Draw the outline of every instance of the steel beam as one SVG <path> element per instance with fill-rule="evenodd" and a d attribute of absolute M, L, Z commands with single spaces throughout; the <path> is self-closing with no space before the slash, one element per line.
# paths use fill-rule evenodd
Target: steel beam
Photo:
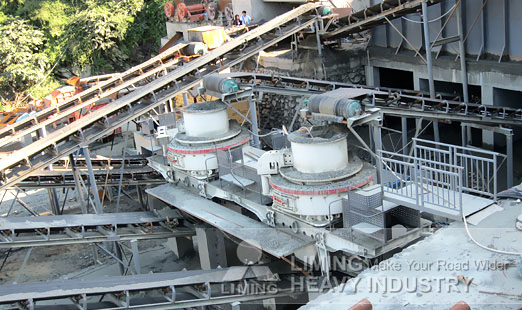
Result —
<path fill-rule="evenodd" d="M 76 165 L 74 155 L 73 153 L 69 154 L 69 158 L 71 166 L 72 173 L 76 190 L 77 198 L 81 209 L 83 214 L 87 214 L 88 213 L 87 206 L 85 199 L 83 188 L 80 182 L 81 178 L 77 169 L 76 170 Z"/>
<path fill-rule="evenodd" d="M 348 16 L 348 25 L 343 26 L 340 28 L 323 34 L 323 38 L 333 39 L 347 36 L 354 33 L 358 33 L 363 31 L 385 23 L 387 18 L 393 19 L 395 18 L 399 18 L 410 13 L 417 11 L 426 0 L 416 0 L 396 1 L 384 0 L 383 2 L 354 13 Z M 432 5 L 442 1 L 441 0 L 427 0 L 429 5 Z"/>
<path fill-rule="evenodd" d="M 469 102 L 468 82 L 467 71 L 465 44 L 463 33 L 463 26 L 464 28 L 462 17 L 462 2 L 456 10 L 456 17 L 459 40 L 459 50 L 461 70 L 461 80 L 463 91 L 464 102 Z"/>
<path fill-rule="evenodd" d="M 433 68 L 431 50 L 428 19 L 427 5 L 426 1 L 422 1 L 422 7 L 423 23 L 424 35 L 426 54 L 427 67 L 428 73 L 429 87 L 430 97 L 435 99 L 435 88 L 433 76 Z"/>
<path fill-rule="evenodd" d="M 252 96 L 250 100 L 251 122 L 253 136 L 254 142 L 254 146 L 260 148 L 260 142 L 258 125 L 257 112 L 257 107 L 256 100 L 254 96 Z M 261 92 L 260 92 L 258 97 L 262 98 L 263 93 Z"/>
<path fill-rule="evenodd" d="M 90 153 L 87 147 L 83 147 L 82 150 L 85 157 L 86 162 L 88 170 L 89 180 L 92 194 L 95 205 L 95 213 L 98 214 L 102 214 L 103 212 L 100 199 L 97 188 L 96 181 L 93 171 L 93 169 L 90 157 Z"/>
<path fill-rule="evenodd" d="M 0 234 L 0 248 L 16 248 L 36 246 L 62 245 L 80 243 L 87 243 L 109 241 L 122 241 L 148 239 L 156 239 L 193 236 L 194 230 L 182 227 L 169 227 L 166 218 L 167 214 L 162 215 L 166 217 L 160 217 L 150 212 L 129 212 L 131 213 L 101 214 L 64 215 L 48 217 L 40 216 L 0 218 L 0 226 L 2 230 Z M 169 218 L 176 218 L 175 213 L 169 214 Z"/>

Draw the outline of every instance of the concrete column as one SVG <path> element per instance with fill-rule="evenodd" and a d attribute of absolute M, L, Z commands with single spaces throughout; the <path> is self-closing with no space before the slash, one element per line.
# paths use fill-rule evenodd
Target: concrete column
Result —
<path fill-rule="evenodd" d="M 370 65 L 366 65 L 365 68 L 366 78 L 366 82 L 367 86 L 376 87 L 380 86 L 380 79 L 379 68 Z"/>
<path fill-rule="evenodd" d="M 172 238 L 167 239 L 167 245 L 169 249 L 173 251 L 176 256 L 180 259 L 194 252 L 194 248 L 192 240 L 190 237 L 176 237 Z"/>
<path fill-rule="evenodd" d="M 196 227 L 196 235 L 201 267 L 204 270 L 208 270 L 217 268 L 219 266 L 223 267 L 227 267 L 227 259 L 225 243 L 225 238 L 224 234 L 220 231 L 214 228 L 204 227 Z"/>
<path fill-rule="evenodd" d="M 414 90 L 419 91 L 421 90 L 420 80 L 421 78 L 418 72 L 417 71 L 413 71 Z"/>
<path fill-rule="evenodd" d="M 481 103 L 485 105 L 494 105 L 494 100 L 493 87 L 491 86 L 482 86 L 481 89 Z M 495 135 L 493 131 L 483 129 L 482 132 L 482 147 L 485 149 L 493 149 L 494 145 L 494 135 Z"/>
<path fill-rule="evenodd" d="M 140 262 L 138 245 L 137 240 L 131 240 L 130 242 L 132 250 L 133 255 L 133 259 L 135 267 L 136 274 L 141 274 L 141 266 Z"/>

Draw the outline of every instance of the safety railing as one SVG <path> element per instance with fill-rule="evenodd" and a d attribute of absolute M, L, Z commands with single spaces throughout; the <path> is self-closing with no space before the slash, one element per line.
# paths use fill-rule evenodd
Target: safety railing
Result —
<path fill-rule="evenodd" d="M 382 191 L 396 195 L 405 198 L 405 202 L 409 202 L 410 207 L 412 204 L 416 209 L 429 212 L 435 207 L 455 211 L 462 213 L 462 172 L 463 168 L 459 166 L 427 159 L 423 157 L 409 156 L 398 153 L 394 153 L 385 151 L 379 151 L 380 160 L 378 164 L 381 175 L 381 187 Z"/>
<path fill-rule="evenodd" d="M 418 179 L 417 186 L 420 197 L 421 207 L 425 207 L 429 203 L 430 205 L 448 209 L 457 210 L 461 213 L 462 207 L 462 193 L 463 189 L 462 182 L 462 168 L 454 165 L 444 164 L 439 163 L 422 159 L 418 159 Z M 433 168 L 434 164 L 439 168 Z"/>
<path fill-rule="evenodd" d="M 477 194 L 489 197 L 496 200 L 497 192 L 497 166 L 498 158 L 501 154 L 494 152 L 476 148 L 453 145 L 415 138 L 414 141 L 414 157 L 425 161 L 427 166 L 434 169 L 444 169 L 442 168 L 453 169 L 451 166 L 457 166 L 462 168 L 462 188 L 464 192 Z"/>

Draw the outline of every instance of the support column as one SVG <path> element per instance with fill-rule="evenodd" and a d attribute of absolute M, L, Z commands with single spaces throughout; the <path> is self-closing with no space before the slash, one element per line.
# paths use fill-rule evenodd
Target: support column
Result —
<path fill-rule="evenodd" d="M 513 134 L 506 134 L 506 153 L 507 157 L 506 162 L 507 160 L 507 187 L 509 188 L 513 187 L 513 138 Z"/>
<path fill-rule="evenodd" d="M 132 250 L 133 255 L 133 259 L 135 268 L 136 274 L 141 274 L 141 267 L 139 255 L 138 242 L 137 240 L 131 240 L 130 242 Z"/>
<path fill-rule="evenodd" d="M 257 113 L 256 105 L 256 101 L 253 96 L 250 101 L 251 121 L 254 143 L 254 147 L 260 147 L 260 142 L 258 126 Z M 260 101 L 263 95 L 261 91 L 259 94 Z"/>
<path fill-rule="evenodd" d="M 58 196 L 55 188 L 49 188 L 48 191 L 49 198 L 51 209 L 53 215 L 60 215 L 60 209 Z M 40 136 L 45 137 L 47 136 L 47 131 L 45 126 L 39 130 L 39 132 Z M 53 170 L 52 164 L 51 163 L 48 167 L 49 170 Z"/>
<path fill-rule="evenodd" d="M 366 65 L 365 68 L 366 78 L 366 82 L 367 86 L 373 87 L 377 87 L 380 86 L 380 79 L 379 68 L 370 65 Z"/>
<path fill-rule="evenodd" d="M 93 195 L 93 199 L 95 204 L 95 213 L 97 214 L 101 214 L 104 212 L 103 211 L 101 207 L 101 203 L 98 192 L 96 182 L 95 176 L 94 176 L 92 164 L 89 151 L 87 147 L 83 147 L 82 149 L 84 154 L 88 170 L 89 177 L 91 190 Z"/>
<path fill-rule="evenodd" d="M 404 155 L 408 155 L 408 151 L 407 144 L 408 144 L 407 119 L 406 117 L 401 117 L 402 143 L 402 154 Z"/>
<path fill-rule="evenodd" d="M 149 194 L 147 194 L 147 198 L 148 210 L 151 211 L 158 210 L 162 209 L 168 205 L 166 204 L 162 201 Z"/>
<path fill-rule="evenodd" d="M 123 255 L 120 247 L 117 241 L 114 241 L 113 244 L 113 252 L 118 261 L 118 265 L 121 276 L 125 274 L 125 267 L 123 263 Z"/>
<path fill-rule="evenodd" d="M 214 228 L 204 227 L 196 227 L 196 235 L 201 267 L 204 270 L 208 270 L 217 268 L 219 266 L 223 267 L 227 267 L 227 261 L 225 243 L 225 238 L 224 234 L 220 231 Z"/>
<path fill-rule="evenodd" d="M 435 142 L 440 142 L 439 126 L 439 122 L 437 121 L 433 121 L 433 125 L 434 137 Z"/>
<path fill-rule="evenodd" d="M 462 12 L 462 2 L 456 9 L 456 21 L 458 30 L 459 40 L 459 53 L 461 68 L 461 82 L 462 82 L 464 102 L 469 103 L 468 84 L 467 74 L 466 59 L 465 46 L 463 33 Z"/>
<path fill-rule="evenodd" d="M 472 143 L 471 131 L 471 127 L 463 124 L 461 124 L 461 140 L 462 146 L 466 147 L 467 145 L 471 145 Z"/>
<path fill-rule="evenodd" d="M 60 215 L 61 213 L 58 196 L 57 192 L 55 188 L 50 188 L 48 189 L 48 193 L 51 209 L 53 215 Z"/>
<path fill-rule="evenodd" d="M 420 81 L 421 78 L 417 71 L 414 71 L 413 74 L 414 90 L 419 91 L 421 90 Z"/>
<path fill-rule="evenodd" d="M 379 157 L 379 151 L 383 150 L 382 149 L 382 141 L 381 126 L 380 122 L 376 122 L 376 123 L 372 125 L 373 131 L 373 136 L 375 147 L 375 152 Z M 378 159 L 377 166 L 378 171 L 377 176 L 377 183 L 381 183 L 382 165 L 382 161 Z"/>
<path fill-rule="evenodd" d="M 369 127 L 368 125 L 369 133 L 369 147 L 371 151 L 375 152 L 374 142 L 373 135 L 373 127 L 371 124 Z M 370 156 L 372 165 L 373 164 L 376 164 L 375 158 L 372 156 Z"/>
<path fill-rule="evenodd" d="M 322 57 L 322 48 L 320 36 L 319 32 L 319 28 L 318 21 L 316 20 L 314 25 L 315 27 L 315 31 L 317 44 L 318 56 L 321 57 Z"/>
<path fill-rule="evenodd" d="M 431 50 L 431 46 L 429 32 L 427 5 L 426 1 L 422 1 L 422 5 L 423 23 L 426 52 L 426 57 L 428 73 L 430 98 L 435 98 L 435 89 L 433 75 L 432 59 Z"/>
<path fill-rule="evenodd" d="M 71 165 L 72 172 L 75 184 L 78 202 L 80 203 L 80 207 L 83 214 L 88 214 L 86 202 L 83 191 L 83 187 L 81 186 L 80 177 L 79 173 L 76 167 L 74 156 L 75 155 L 71 154 L 70 153 L 69 158 Z"/>
<path fill-rule="evenodd" d="M 167 244 L 168 248 L 174 252 L 178 259 L 182 259 L 184 257 L 193 253 L 194 251 L 193 241 L 192 238 L 188 237 L 173 237 L 175 238 L 170 238 L 167 240 Z"/>
<path fill-rule="evenodd" d="M 495 135 L 494 131 L 483 129 L 482 130 L 482 146 L 484 149 L 488 149 L 493 150 L 495 142 L 494 139 Z M 494 100 L 493 87 L 491 86 L 482 86 L 481 89 L 481 103 L 485 105 L 492 105 L 494 104 Z"/>
<path fill-rule="evenodd" d="M 188 100 L 187 92 L 183 92 L 182 96 L 183 98 L 184 106 L 188 106 L 189 105 Z"/>

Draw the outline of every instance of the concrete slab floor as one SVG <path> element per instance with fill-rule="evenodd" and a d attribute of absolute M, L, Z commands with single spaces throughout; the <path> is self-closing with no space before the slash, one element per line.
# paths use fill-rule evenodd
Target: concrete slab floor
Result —
<path fill-rule="evenodd" d="M 448 309 L 460 301 L 465 301 L 474 309 L 519 309 L 522 305 L 522 273 L 520 266 L 522 255 L 504 255 L 480 248 L 470 240 L 462 223 L 454 223 L 439 230 L 429 237 L 371 268 L 365 271 L 358 276 L 320 296 L 300 309 L 347 309 L 365 297 L 373 304 L 373 310 L 392 309 Z M 504 210 L 493 214 L 475 226 L 469 225 L 471 236 L 482 245 L 499 250 L 522 253 L 522 232 L 515 229 L 516 218 L 522 213 L 522 203 L 508 200 L 499 202 Z"/>

